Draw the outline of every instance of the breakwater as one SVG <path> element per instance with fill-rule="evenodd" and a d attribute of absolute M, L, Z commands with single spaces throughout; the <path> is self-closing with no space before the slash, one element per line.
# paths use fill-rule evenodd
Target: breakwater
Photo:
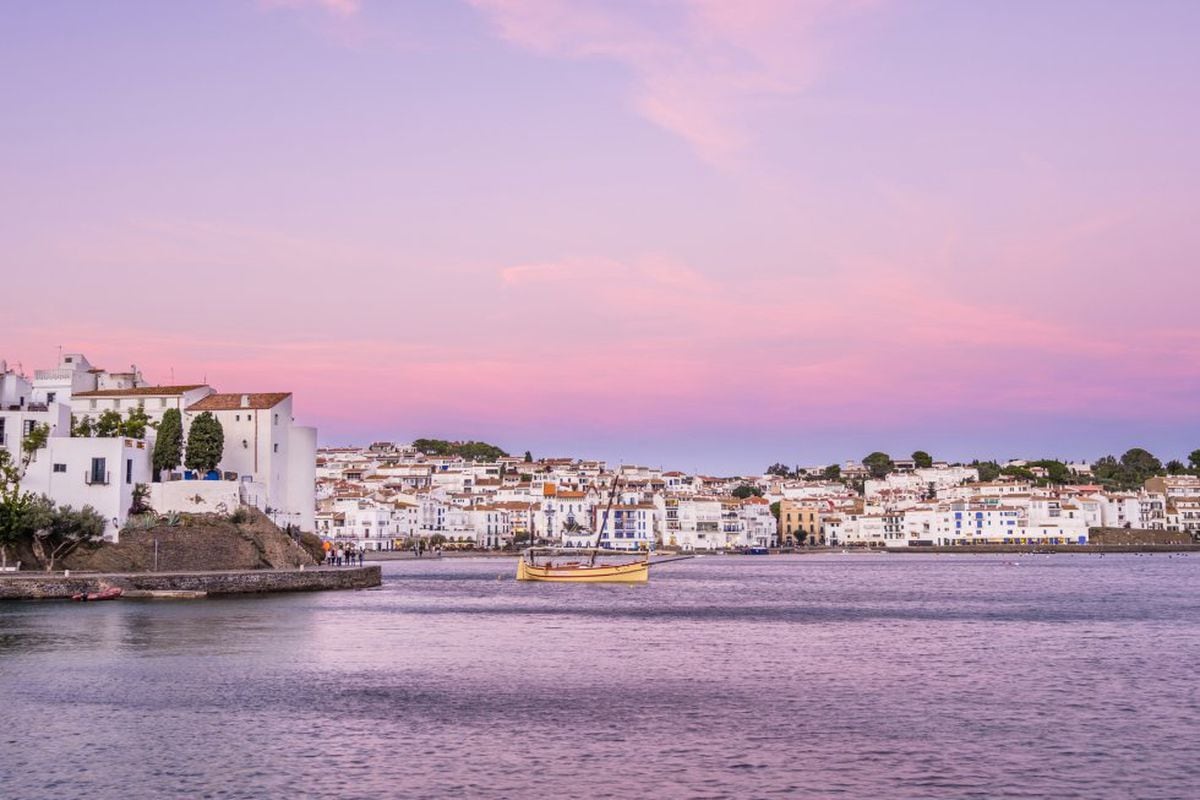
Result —
<path fill-rule="evenodd" d="M 219 595 L 360 589 L 380 586 L 381 570 L 377 564 L 360 567 L 314 567 L 302 569 L 246 570 L 193 572 L 93 573 L 51 573 L 29 572 L 0 575 L 0 600 L 31 599 L 66 599 L 79 592 L 97 592 L 114 586 L 132 592 L 201 592 L 211 595 Z"/>

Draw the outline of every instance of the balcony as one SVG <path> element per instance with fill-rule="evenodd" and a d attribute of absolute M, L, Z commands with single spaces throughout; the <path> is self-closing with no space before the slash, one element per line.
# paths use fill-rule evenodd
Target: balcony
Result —
<path fill-rule="evenodd" d="M 106 472 L 102 475 L 88 471 L 85 474 L 85 484 L 90 486 L 97 485 L 109 485 L 111 472 Z"/>

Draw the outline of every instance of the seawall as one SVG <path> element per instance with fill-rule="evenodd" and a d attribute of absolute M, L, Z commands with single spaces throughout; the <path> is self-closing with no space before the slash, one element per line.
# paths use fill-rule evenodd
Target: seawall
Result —
<path fill-rule="evenodd" d="M 31 599 L 68 599 L 79 592 L 97 592 L 111 587 L 140 592 L 203 592 L 209 595 L 218 595 L 359 589 L 379 586 L 381 582 L 381 568 L 378 564 L 360 567 L 311 567 L 303 569 L 252 570 L 197 572 L 130 573 L 53 573 L 31 572 L 0 574 L 0 600 Z"/>
<path fill-rule="evenodd" d="M 1118 554 L 1181 553 L 1200 552 L 1200 546 L 1185 544 L 1142 544 L 1120 545 L 1101 544 L 1069 545 L 1039 545 L 1034 546 L 1024 545 L 969 545 L 945 547 L 865 548 L 849 548 L 849 552 L 854 553 L 865 552 L 878 553 L 882 552 L 908 554 L 1049 554 Z"/>

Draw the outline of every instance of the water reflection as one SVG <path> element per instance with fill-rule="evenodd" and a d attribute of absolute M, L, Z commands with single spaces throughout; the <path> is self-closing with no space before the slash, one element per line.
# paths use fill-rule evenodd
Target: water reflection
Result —
<path fill-rule="evenodd" d="M 193 601 L 7 605 L 0 612 L 0 702 L 8 730 L 0 747 L 0 797 L 234 797 L 527 796 L 564 786 L 583 796 L 783 796 L 992 797 L 1008 794 L 1065 797 L 1186 797 L 1200 779 L 1190 753 L 1200 699 L 1188 676 L 1199 656 L 1200 560 L 1060 557 L 1038 559 L 834 556 L 790 559 L 706 559 L 670 565 L 643 587 L 574 587 L 515 584 L 510 563 L 487 560 L 388 564 L 380 591 Z"/>

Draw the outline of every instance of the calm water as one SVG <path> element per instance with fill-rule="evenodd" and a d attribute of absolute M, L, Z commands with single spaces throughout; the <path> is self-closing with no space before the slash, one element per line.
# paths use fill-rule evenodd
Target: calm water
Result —
<path fill-rule="evenodd" d="M 1193 798 L 1199 796 L 1200 556 L 1036 557 L 832 555 L 794 558 L 712 557 L 663 566 L 645 587 L 515 584 L 510 561 L 391 562 L 380 590 L 224 600 L 0 604 L 0 798 L 517 797 L 914 797 Z"/>

